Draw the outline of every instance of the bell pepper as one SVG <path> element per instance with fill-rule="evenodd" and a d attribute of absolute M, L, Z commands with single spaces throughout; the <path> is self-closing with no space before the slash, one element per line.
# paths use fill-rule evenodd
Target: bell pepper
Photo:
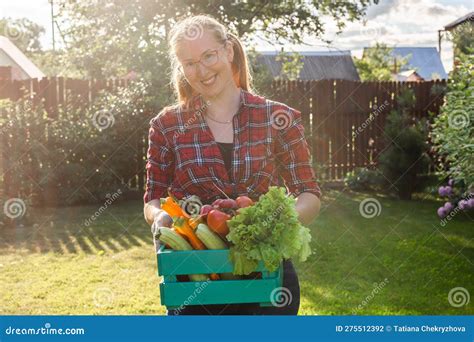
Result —
<path fill-rule="evenodd" d="M 178 217 L 175 221 L 173 225 L 175 230 L 182 235 L 184 235 L 188 240 L 194 249 L 198 250 L 202 250 L 206 249 L 205 245 L 203 243 L 195 234 L 192 228 L 189 226 L 188 219 L 187 219 L 183 217 Z"/>

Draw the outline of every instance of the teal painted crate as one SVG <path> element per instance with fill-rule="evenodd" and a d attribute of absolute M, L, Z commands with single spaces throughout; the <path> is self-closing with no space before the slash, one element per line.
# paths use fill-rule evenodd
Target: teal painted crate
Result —
<path fill-rule="evenodd" d="M 262 306 L 271 306 L 271 296 L 280 296 L 280 291 L 274 289 L 282 287 L 283 273 L 283 264 L 274 272 L 268 272 L 261 262 L 256 270 L 262 273 L 262 279 L 236 280 L 223 280 L 195 282 L 177 282 L 176 275 L 223 273 L 232 272 L 233 266 L 229 259 L 229 250 L 204 250 L 178 251 L 166 249 L 162 245 L 157 251 L 158 276 L 163 276 L 160 287 L 161 304 L 171 309 L 189 305 L 214 304 L 258 303 Z"/>

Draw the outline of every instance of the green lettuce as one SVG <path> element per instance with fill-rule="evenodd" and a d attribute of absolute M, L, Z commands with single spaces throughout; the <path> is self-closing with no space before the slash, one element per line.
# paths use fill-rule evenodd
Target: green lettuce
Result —
<path fill-rule="evenodd" d="M 273 272 L 278 268 L 283 259 L 294 258 L 304 262 L 311 253 L 310 243 L 311 239 L 310 231 L 300 223 L 295 207 L 296 199 L 291 195 L 287 195 L 286 188 L 282 187 L 271 186 L 266 194 L 261 195 L 258 200 L 253 206 L 239 209 L 239 214 L 228 221 L 229 233 L 226 238 L 233 244 L 230 248 L 230 258 L 234 266 L 234 275 L 246 275 L 256 270 L 258 263 L 262 261 L 268 271 Z"/>

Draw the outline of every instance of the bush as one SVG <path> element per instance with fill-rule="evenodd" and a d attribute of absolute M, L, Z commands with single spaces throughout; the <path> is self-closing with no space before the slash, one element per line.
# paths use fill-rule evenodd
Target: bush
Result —
<path fill-rule="evenodd" d="M 16 102 L 4 101 L 0 104 L 0 109 L 7 115 L 2 115 L 0 126 L 4 141 L 3 147 L 8 150 L 9 186 L 8 197 L 27 198 L 31 196 L 33 205 L 66 205 L 92 203 L 102 203 L 114 193 L 121 193 L 120 199 L 143 196 L 143 190 L 137 182 L 139 174 L 144 174 L 145 159 L 149 121 L 156 113 L 144 109 L 152 105 L 144 94 L 149 94 L 149 84 L 142 82 L 135 82 L 127 88 L 118 90 L 116 94 L 103 92 L 92 105 L 79 104 L 76 98 L 59 108 L 58 117 L 50 118 L 42 105 L 33 106 L 27 97 Z"/>
<path fill-rule="evenodd" d="M 452 178 L 456 183 L 463 184 L 465 194 L 474 189 L 474 89 L 472 81 L 474 77 L 474 55 L 467 56 L 461 56 L 459 66 L 453 70 L 448 87 L 444 103 L 439 114 L 434 120 L 432 127 L 432 140 L 434 144 L 434 149 L 441 156 L 438 160 L 440 175 L 443 179 Z"/>
<path fill-rule="evenodd" d="M 400 199 L 411 199 L 412 193 L 422 189 L 423 185 L 419 176 L 429 163 L 427 139 L 427 122 L 423 118 L 416 122 L 411 112 L 415 102 L 415 97 L 412 90 L 406 89 L 401 92 L 397 98 L 398 109 L 394 110 L 388 115 L 386 124 L 384 130 L 386 149 L 380 154 L 379 163 L 380 170 L 389 183 L 388 189 L 397 193 Z"/>
<path fill-rule="evenodd" d="M 384 182 L 380 171 L 376 170 L 371 170 L 364 168 L 357 168 L 353 171 L 349 172 L 346 176 L 344 180 L 346 186 L 355 191 L 374 191 L 379 190 Z"/>

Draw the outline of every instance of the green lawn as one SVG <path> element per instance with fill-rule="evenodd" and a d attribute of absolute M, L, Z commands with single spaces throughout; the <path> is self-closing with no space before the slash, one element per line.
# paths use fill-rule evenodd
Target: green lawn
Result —
<path fill-rule="evenodd" d="M 301 315 L 351 314 L 374 315 L 396 314 L 433 315 L 444 314 L 463 315 L 474 314 L 473 302 L 458 308 L 449 304 L 448 293 L 452 288 L 463 287 L 474 295 L 474 223 L 466 214 L 460 214 L 443 228 L 435 215 L 435 210 L 440 204 L 433 201 L 397 201 L 374 195 L 334 192 L 326 192 L 321 215 L 311 227 L 315 253 L 306 263 L 296 264 L 301 284 Z M 98 205 L 44 210 L 34 215 L 39 226 L 10 229 L 1 228 L 0 247 L 0 314 L 165 314 L 165 308 L 160 305 L 155 256 L 150 231 L 143 218 L 142 202 L 113 203 L 92 225 L 86 227 L 83 222 L 98 210 Z M 359 201 L 369 197 L 376 197 L 381 204 L 381 215 L 370 219 L 362 217 L 359 212 Z"/>

